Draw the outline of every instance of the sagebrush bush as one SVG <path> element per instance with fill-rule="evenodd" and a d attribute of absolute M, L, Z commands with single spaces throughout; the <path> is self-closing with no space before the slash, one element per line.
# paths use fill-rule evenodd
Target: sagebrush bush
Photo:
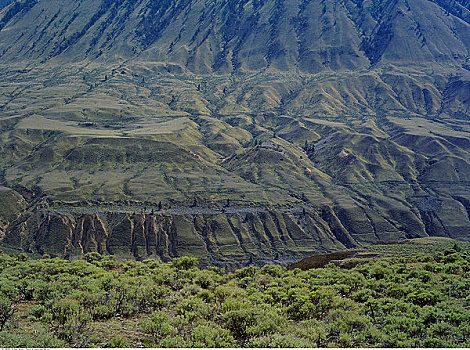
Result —
<path fill-rule="evenodd" d="M 230 331 L 221 327 L 213 322 L 207 322 L 206 324 L 197 326 L 192 330 L 189 342 L 189 346 L 193 347 L 204 348 L 219 348 L 236 347 L 236 342 L 235 338 L 231 335 Z"/>
<path fill-rule="evenodd" d="M 171 324 L 171 320 L 168 314 L 162 311 L 156 311 L 151 315 L 150 319 L 144 319 L 140 321 L 140 326 L 142 331 L 152 336 L 157 343 L 164 338 L 171 335 L 176 335 L 177 332 L 175 327 Z"/>
<path fill-rule="evenodd" d="M 173 260 L 172 265 L 174 267 L 179 270 L 188 270 L 197 266 L 198 262 L 199 261 L 195 258 L 188 257 L 184 256 L 186 257 L 180 257 Z"/>
<path fill-rule="evenodd" d="M 307 340 L 303 338 L 299 338 L 293 335 L 274 334 L 270 334 L 265 336 L 253 338 L 249 340 L 246 344 L 247 347 L 254 348 L 314 348 L 316 344 L 312 343 Z"/>
<path fill-rule="evenodd" d="M 290 271 L 278 266 L 248 267 L 229 273 L 219 269 L 200 270 L 194 258 L 179 258 L 169 263 L 153 261 L 119 261 L 113 257 L 90 254 L 81 260 L 71 262 L 56 258 L 35 260 L 16 256 L 0 255 L 0 310 L 18 306 L 27 317 L 15 317 L 12 322 L 6 320 L 3 326 L 8 332 L 0 332 L 0 345 L 85 347 L 94 346 L 141 347 L 244 347 L 248 346 L 271 347 L 408 347 L 429 346 L 470 347 L 470 287 L 469 258 L 466 252 L 448 247 L 448 251 L 431 255 L 427 253 L 404 258 L 380 259 L 347 270 L 331 264 L 321 268 L 304 271 L 297 269 Z"/>
<path fill-rule="evenodd" d="M 43 316 L 46 311 L 46 309 L 44 305 L 38 304 L 33 306 L 32 306 L 30 310 L 29 311 L 29 316 L 34 320 L 39 320 Z"/>
<path fill-rule="evenodd" d="M 6 298 L 0 297 L 0 332 L 3 331 L 8 322 L 12 320 L 16 311 L 17 310 L 15 306 L 10 300 Z"/>
<path fill-rule="evenodd" d="M 67 343 L 65 341 L 58 339 L 55 335 L 43 332 L 37 332 L 33 335 L 26 334 L 23 332 L 19 333 L 5 332 L 0 332 L 0 346 L 3 348 L 61 348 L 66 347 Z"/>

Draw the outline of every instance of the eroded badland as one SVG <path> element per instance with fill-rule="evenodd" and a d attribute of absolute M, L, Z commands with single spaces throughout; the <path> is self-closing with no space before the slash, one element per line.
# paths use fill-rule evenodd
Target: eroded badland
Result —
<path fill-rule="evenodd" d="M 385 0 L 381 1 L 343 0 L 174 1 L 124 0 L 82 1 L 24 0 L 0 9 L 0 239 L 3 250 L 73 257 L 92 251 L 126 257 L 170 259 L 182 255 L 197 256 L 203 263 L 240 265 L 268 261 L 287 262 L 316 253 L 360 246 L 365 243 L 429 236 L 444 236 L 467 241 L 470 237 L 470 7 L 467 1 Z"/>

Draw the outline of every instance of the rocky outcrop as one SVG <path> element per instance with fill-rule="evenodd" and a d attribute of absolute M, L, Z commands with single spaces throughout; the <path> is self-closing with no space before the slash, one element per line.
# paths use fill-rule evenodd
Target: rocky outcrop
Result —
<path fill-rule="evenodd" d="M 417 215 L 396 209 L 396 216 L 402 217 L 401 226 L 392 224 L 395 220 L 381 217 L 371 209 L 356 207 L 338 207 L 333 210 L 329 205 L 319 209 L 282 211 L 267 210 L 226 213 L 222 212 L 185 214 L 137 214 L 105 212 L 93 214 L 66 214 L 48 211 L 26 214 L 9 226 L 1 243 L 2 247 L 19 248 L 26 252 L 73 258 L 82 256 L 88 252 L 97 252 L 101 254 L 111 254 L 123 258 L 134 258 L 140 260 L 151 258 L 163 261 L 168 261 L 179 256 L 196 256 L 202 265 L 213 265 L 237 267 L 252 263 L 261 264 L 268 262 L 286 263 L 315 254 L 356 247 L 369 243 L 433 235 L 464 239 L 469 236 L 469 228 L 457 223 L 457 211 L 454 218 L 455 230 L 449 232 L 450 223 L 443 223 L 438 208 L 432 211 L 422 203 L 418 203 L 422 213 Z M 449 211 L 448 204 L 444 204 L 444 209 Z"/>
<path fill-rule="evenodd" d="M 24 251 L 70 258 L 80 256 L 88 252 L 97 252 L 103 254 L 112 254 L 119 257 L 140 259 L 153 258 L 168 261 L 175 257 L 186 255 L 197 256 L 202 264 L 229 265 L 241 265 L 275 260 L 285 262 L 315 253 L 353 246 L 357 244 L 347 232 L 335 226 L 335 219 L 327 215 L 323 218 L 315 212 L 293 214 L 270 211 L 256 213 L 227 214 L 167 215 L 110 213 L 90 215 L 64 215 L 48 213 L 29 214 L 9 228 L 2 243 L 5 247 L 21 247 Z"/>

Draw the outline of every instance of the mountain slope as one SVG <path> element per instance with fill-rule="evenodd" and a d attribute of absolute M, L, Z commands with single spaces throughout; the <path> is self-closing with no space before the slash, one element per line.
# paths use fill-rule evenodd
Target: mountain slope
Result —
<path fill-rule="evenodd" d="M 193 253 L 213 263 L 261 261 L 361 245 L 368 242 L 434 235 L 470 239 L 470 62 L 470 3 L 464 1 L 390 0 L 377 1 L 271 0 L 218 2 L 198 0 L 162 1 L 138 0 L 90 1 L 22 0 L 0 9 L 0 183 L 4 199 L 0 213 L 0 238 L 6 248 L 71 256 L 100 248 L 102 253 L 113 253 L 112 237 L 129 237 L 120 242 L 123 254 L 142 259 L 141 242 L 147 255 L 166 258 Z M 77 228 L 88 205 L 96 209 L 88 214 L 94 223 L 100 214 L 112 221 L 104 223 L 106 235 Z M 145 229 L 136 244 L 136 216 L 151 215 L 146 220 L 169 221 L 173 228 Z M 181 235 L 197 245 L 162 252 L 179 239 L 155 240 L 158 235 Z M 238 212 L 252 212 L 250 220 Z M 54 237 L 54 244 L 43 237 Z"/>
<path fill-rule="evenodd" d="M 136 58 L 146 61 L 173 62 L 199 73 L 215 71 L 223 73 L 235 71 L 256 71 L 270 67 L 284 71 L 297 69 L 303 72 L 313 73 L 325 70 L 360 70 L 379 63 L 390 63 L 404 65 L 430 63 L 460 65 L 468 58 L 470 31 L 468 23 L 470 10 L 464 6 L 434 3 L 424 0 L 401 1 L 389 0 L 379 2 L 357 1 L 332 2 L 282 0 L 252 1 L 244 0 L 216 3 L 199 0 L 159 1 L 104 0 L 75 2 L 26 0 L 4 10 L 2 22 L 9 24 L 0 34 L 2 61 L 9 61 L 21 57 L 36 61 L 54 59 L 67 62 L 101 57 L 105 60 Z"/>

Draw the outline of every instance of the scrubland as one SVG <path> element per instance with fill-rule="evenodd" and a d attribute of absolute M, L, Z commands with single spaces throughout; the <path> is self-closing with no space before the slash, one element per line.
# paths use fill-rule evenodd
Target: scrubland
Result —
<path fill-rule="evenodd" d="M 120 347 L 342 347 L 469 347 L 470 324 L 470 267 L 470 244 L 431 240 L 425 244 L 408 243 L 370 246 L 368 251 L 381 254 L 349 269 L 340 268 L 331 262 L 323 267 L 303 270 L 270 265 L 260 268 L 249 266 L 231 272 L 216 268 L 199 269 L 195 258 L 181 257 L 165 264 L 150 260 L 140 262 L 132 260 L 117 261 L 114 257 L 90 253 L 81 260 L 69 261 L 46 256 L 36 261 L 24 255 L 0 255 L 0 344 L 4 347 L 88 347 L 95 346 Z"/>

